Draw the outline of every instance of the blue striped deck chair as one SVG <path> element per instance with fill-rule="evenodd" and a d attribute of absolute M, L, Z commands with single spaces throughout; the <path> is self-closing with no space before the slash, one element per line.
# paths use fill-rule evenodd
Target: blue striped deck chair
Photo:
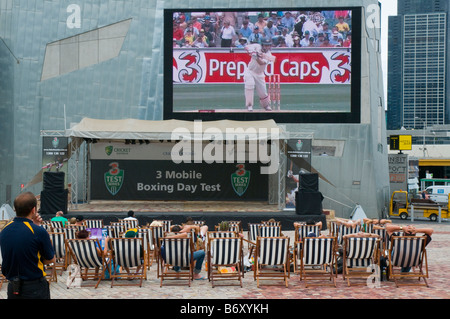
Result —
<path fill-rule="evenodd" d="M 330 221 L 330 228 L 329 233 L 331 236 L 338 237 L 339 229 L 339 224 L 335 221 Z"/>
<path fill-rule="evenodd" d="M 249 223 L 248 226 L 248 240 L 256 245 L 256 239 L 260 236 L 259 227 L 261 226 L 265 226 L 261 223 Z"/>
<path fill-rule="evenodd" d="M 162 224 L 163 226 L 163 231 L 166 232 L 170 232 L 170 229 L 172 225 L 172 220 L 153 220 L 156 221 Z"/>
<path fill-rule="evenodd" d="M 147 264 L 146 266 L 147 259 L 146 252 L 144 248 L 144 237 L 138 238 L 111 238 L 111 252 L 114 265 L 120 265 L 122 268 L 122 272 L 111 274 L 110 278 L 112 279 L 111 284 L 111 288 L 115 284 L 123 286 L 136 285 L 142 288 L 142 281 L 146 278 Z M 129 281 L 128 279 L 139 279 L 138 282 Z"/>
<path fill-rule="evenodd" d="M 344 237 L 343 256 L 343 277 L 345 281 L 346 279 L 349 287 L 351 284 L 350 279 L 355 278 L 366 279 L 359 284 L 367 284 L 367 278 L 375 272 L 378 279 L 380 278 L 379 269 L 379 255 L 378 257 L 380 239 L 373 237 Z"/>
<path fill-rule="evenodd" d="M 248 251 L 249 259 L 253 254 L 254 250 L 256 246 L 256 240 L 260 235 L 259 226 L 265 226 L 261 223 L 248 223 L 248 230 L 247 239 L 244 239 L 245 242 L 247 242 Z"/>
<path fill-rule="evenodd" d="M 288 278 L 290 277 L 289 256 L 289 237 L 258 237 L 257 240 L 255 264 L 255 277 L 257 281 L 257 287 L 259 288 L 260 284 L 260 280 L 270 280 L 283 279 L 285 286 L 288 287 Z M 274 268 L 274 266 L 280 267 L 282 268 Z"/>
<path fill-rule="evenodd" d="M 208 231 L 206 235 L 207 236 L 206 247 L 206 260 L 208 264 L 209 265 L 211 261 L 211 253 L 213 250 L 210 246 L 212 239 L 217 238 L 226 238 L 237 237 L 237 233 L 233 231 Z M 210 279 L 210 268 L 209 266 L 207 270 L 208 274 L 208 278 Z"/>
<path fill-rule="evenodd" d="M 343 245 L 344 242 L 343 237 L 346 235 L 360 232 L 361 231 L 361 227 L 358 225 L 354 227 L 350 227 L 345 225 L 339 225 L 338 229 L 338 233 L 337 238 L 338 236 L 338 243 L 339 245 Z"/>
<path fill-rule="evenodd" d="M 48 231 L 46 232 L 52 231 L 52 226 L 50 222 L 51 221 L 45 221 L 40 225 L 46 230 Z"/>
<path fill-rule="evenodd" d="M 119 238 L 121 234 L 125 232 L 126 230 L 124 225 L 119 223 L 112 223 L 111 225 L 107 225 L 103 227 L 107 230 L 107 236 L 109 236 L 111 238 Z"/>
<path fill-rule="evenodd" d="M 97 253 L 97 247 L 101 247 L 99 241 L 96 239 L 70 239 L 66 241 L 72 257 L 76 264 L 80 267 L 83 281 L 92 280 L 97 280 L 95 287 L 96 289 L 103 278 L 104 280 L 105 271 L 108 269 L 109 272 L 111 272 L 109 260 L 108 262 L 101 249 L 100 250 L 100 254 Z M 84 268 L 85 272 L 82 272 Z"/>
<path fill-rule="evenodd" d="M 75 229 L 76 233 L 77 232 L 81 230 L 86 230 L 87 227 L 84 225 L 70 225 L 66 228 Z"/>
<path fill-rule="evenodd" d="M 69 239 L 74 239 L 76 238 L 76 234 L 78 231 L 77 229 L 70 227 L 69 228 L 65 228 L 64 231 L 66 239 L 66 240 Z"/>
<path fill-rule="evenodd" d="M 296 225 L 295 229 L 295 233 L 294 237 L 296 242 L 298 241 L 302 241 L 303 238 L 307 237 L 308 234 L 313 233 L 317 236 L 314 237 L 319 237 L 321 234 L 321 227 L 317 225 Z"/>
<path fill-rule="evenodd" d="M 143 238 L 144 244 L 144 249 L 146 253 L 147 259 L 146 263 L 148 268 L 149 269 L 150 269 L 152 262 L 153 251 L 154 247 L 153 248 L 152 229 L 149 227 L 140 227 L 142 228 L 138 228 L 138 233 L 137 237 L 139 238 Z"/>
<path fill-rule="evenodd" d="M 314 285 L 331 285 L 336 287 L 335 275 L 333 271 L 336 266 L 336 261 L 337 237 L 324 237 L 320 238 L 316 237 L 306 237 L 300 242 L 296 242 L 297 248 L 297 253 L 300 252 L 300 255 L 295 260 L 299 259 L 300 263 L 300 280 L 305 280 L 305 287 L 308 287 L 308 282 L 314 282 Z M 331 283 L 323 283 L 323 279 L 328 279 Z M 298 246 L 302 243 L 301 247 Z"/>
<path fill-rule="evenodd" d="M 86 221 L 85 219 L 86 228 L 103 228 L 104 225 L 103 220 L 104 219 L 87 219 Z"/>
<path fill-rule="evenodd" d="M 164 231 L 165 227 L 166 226 L 163 225 L 159 226 L 148 226 L 151 230 L 152 234 L 152 236 L 151 240 L 153 244 L 153 258 L 157 264 L 157 276 L 159 279 L 160 275 L 160 267 L 159 269 L 160 263 L 159 261 L 160 257 L 160 245 L 161 243 L 160 238 L 164 238 L 165 229 Z"/>
<path fill-rule="evenodd" d="M 119 219 L 119 222 L 124 225 L 127 230 L 133 228 L 138 228 L 139 226 L 139 221 L 137 220 L 133 220 Z"/>
<path fill-rule="evenodd" d="M 269 226 L 281 226 L 281 222 L 279 221 L 261 221 L 262 224 Z"/>
<path fill-rule="evenodd" d="M 426 236 L 391 236 L 391 246 L 388 253 L 389 267 L 389 274 L 390 278 L 393 278 L 397 287 L 401 285 L 416 285 L 429 287 L 427 280 L 428 276 L 428 267 L 426 249 Z M 407 267 L 411 267 L 410 272 L 401 272 L 402 269 Z M 418 279 L 413 281 L 407 281 L 410 279 Z M 423 284 L 421 281 L 423 278 Z"/>
<path fill-rule="evenodd" d="M 259 226 L 259 236 L 262 237 L 278 237 L 282 236 L 281 230 L 281 226 L 270 226 L 262 225 L 264 226 Z"/>
<path fill-rule="evenodd" d="M 241 270 L 242 260 L 242 239 L 239 237 L 230 237 L 226 238 L 211 238 L 211 241 L 208 246 L 211 251 L 209 252 L 210 260 L 208 264 L 208 273 L 213 287 L 215 287 L 215 281 L 238 280 L 241 288 L 242 288 L 242 274 Z M 220 267 L 234 267 L 234 271 L 230 271 L 222 272 Z"/>
<path fill-rule="evenodd" d="M 56 271 L 59 269 L 61 271 L 60 275 L 62 275 L 62 272 L 66 270 L 68 265 L 68 263 L 66 251 L 66 237 L 64 232 L 49 232 L 49 234 L 55 253 L 56 262 L 55 262 L 54 266 Z"/>
<path fill-rule="evenodd" d="M 194 248 L 192 238 L 188 237 L 189 238 L 160 238 L 161 253 L 164 252 L 164 255 L 159 257 L 161 271 L 160 278 L 160 287 L 162 287 L 164 280 L 176 279 L 180 279 L 184 278 L 188 279 L 189 288 L 193 277 L 194 262 L 193 257 Z M 177 272 L 170 269 L 174 266 L 178 266 L 181 269 Z M 183 268 L 188 268 L 188 270 L 184 270 Z"/>
<path fill-rule="evenodd" d="M 389 249 L 390 243 L 388 239 L 387 233 L 385 228 L 381 229 L 377 228 L 372 228 L 371 233 L 375 234 L 379 236 L 380 236 L 380 251 L 382 255 L 383 256 L 387 257 L 387 254 Z"/>
<path fill-rule="evenodd" d="M 222 238 L 235 237 L 237 236 L 236 232 L 232 231 L 208 231 L 207 234 L 207 240 L 209 243 L 210 238 Z"/>
<path fill-rule="evenodd" d="M 215 225 L 214 229 L 216 230 L 214 231 L 220 231 L 220 224 L 225 222 L 228 223 L 228 230 L 231 231 L 238 233 L 239 233 L 242 231 L 241 222 L 239 221 L 222 221 L 219 225 Z"/>
<path fill-rule="evenodd" d="M 63 221 L 50 221 L 50 224 L 53 229 L 58 228 L 64 228 L 65 226 Z"/>

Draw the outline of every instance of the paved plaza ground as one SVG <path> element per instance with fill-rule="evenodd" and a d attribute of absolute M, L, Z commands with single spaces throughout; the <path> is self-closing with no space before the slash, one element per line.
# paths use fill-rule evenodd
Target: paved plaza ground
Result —
<path fill-rule="evenodd" d="M 305 288 L 304 282 L 300 281 L 298 274 L 291 274 L 288 288 L 281 286 L 262 286 L 258 288 L 250 271 L 246 273 L 243 280 L 243 288 L 226 286 L 212 288 L 209 280 L 197 280 L 192 282 L 191 287 L 185 286 L 164 286 L 160 289 L 159 280 L 156 276 L 156 264 L 153 265 L 148 273 L 148 279 L 144 282 L 142 287 L 115 286 L 111 289 L 109 280 L 102 281 L 97 289 L 91 287 L 67 289 L 66 284 L 67 272 L 58 277 L 58 282 L 51 282 L 51 299 L 385 299 L 389 300 L 396 299 L 450 299 L 450 251 L 449 247 L 450 233 L 450 225 L 449 221 L 438 222 L 417 221 L 413 224 L 417 227 L 429 227 L 434 229 L 433 240 L 427 247 L 429 270 L 429 287 L 396 287 L 393 281 L 382 281 L 379 288 L 370 288 L 365 285 L 348 287 L 347 282 L 343 280 L 340 274 L 337 279 L 337 287 L 311 287 Z M 6 298 L 6 283 L 0 290 L 0 299 Z M 293 231 L 286 231 L 286 235 L 293 236 Z"/>

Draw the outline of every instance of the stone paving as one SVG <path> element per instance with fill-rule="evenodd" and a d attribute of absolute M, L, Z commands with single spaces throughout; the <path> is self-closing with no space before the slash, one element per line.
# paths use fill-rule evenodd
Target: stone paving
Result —
<path fill-rule="evenodd" d="M 51 283 L 51 299 L 160 299 L 224 299 L 239 299 L 243 300 L 250 299 L 342 299 L 450 299 L 450 251 L 448 244 L 450 237 L 450 224 L 447 220 L 440 223 L 423 222 L 417 221 L 413 224 L 417 227 L 430 227 L 434 229 L 433 240 L 427 247 L 429 270 L 429 277 L 428 282 L 430 287 L 396 287 L 393 281 L 382 281 L 379 288 L 371 288 L 364 285 L 348 287 L 340 274 L 337 279 L 337 287 L 311 287 L 305 288 L 304 282 L 300 281 L 298 274 L 291 274 L 288 288 L 281 286 L 262 286 L 258 288 L 251 272 L 247 272 L 243 280 L 243 288 L 226 286 L 212 288 L 209 280 L 197 280 L 192 282 L 191 287 L 185 286 L 164 286 L 160 289 L 159 280 L 156 276 L 156 264 L 153 265 L 148 273 L 148 279 L 144 282 L 142 287 L 132 286 L 110 287 L 110 281 L 102 281 L 97 289 L 88 287 L 66 289 L 66 282 L 67 273 L 57 277 L 59 281 Z M 0 299 L 6 299 L 6 283 L 0 290 Z M 293 231 L 288 231 L 284 234 L 293 237 Z M 207 274 L 202 270 L 202 274 Z"/>

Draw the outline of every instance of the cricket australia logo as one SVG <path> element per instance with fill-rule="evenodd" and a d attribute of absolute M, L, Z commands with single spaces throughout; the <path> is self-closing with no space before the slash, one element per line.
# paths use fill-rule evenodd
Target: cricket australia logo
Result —
<path fill-rule="evenodd" d="M 106 156 L 110 156 L 111 155 L 113 150 L 113 146 L 111 145 L 105 147 L 105 153 L 108 155 Z"/>
<path fill-rule="evenodd" d="M 109 164 L 110 168 L 110 170 L 105 173 L 104 176 L 105 185 L 108 191 L 114 196 L 118 193 L 122 186 L 124 179 L 124 170 L 120 169 L 119 168 L 119 163 L 115 162 L 113 162 Z"/>
<path fill-rule="evenodd" d="M 233 188 L 237 195 L 242 196 L 246 191 L 247 190 L 250 183 L 250 171 L 245 170 L 245 165 L 243 164 L 237 164 L 236 166 L 238 169 L 232 174 L 231 175 L 231 183 Z"/>

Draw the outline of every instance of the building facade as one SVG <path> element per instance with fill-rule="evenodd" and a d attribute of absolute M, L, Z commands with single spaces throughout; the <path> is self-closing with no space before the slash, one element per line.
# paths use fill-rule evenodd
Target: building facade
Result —
<path fill-rule="evenodd" d="M 388 64 L 388 100 L 387 123 L 388 129 L 413 128 L 425 128 L 432 125 L 441 125 L 449 123 L 449 88 L 447 84 L 449 79 L 449 48 L 448 37 L 450 26 L 448 19 L 449 1 L 428 1 L 398 0 L 398 15 L 394 17 L 389 17 Z"/>
<path fill-rule="evenodd" d="M 42 169 L 42 133 L 52 131 L 61 133 L 86 117 L 101 119 L 124 119 L 163 120 L 164 72 L 163 10 L 183 7 L 196 8 L 248 8 L 265 10 L 269 7 L 336 7 L 361 7 L 362 17 L 361 62 L 361 93 L 358 97 L 361 110 L 360 123 L 342 124 L 286 123 L 285 128 L 288 133 L 309 132 L 320 145 L 339 145 L 341 152 L 333 156 L 313 156 L 312 164 L 332 184 L 321 182 L 320 190 L 326 197 L 322 206 L 334 209 L 337 216 L 348 217 L 356 203 L 361 204 L 368 216 L 378 217 L 389 200 L 389 183 L 384 108 L 380 56 L 380 27 L 372 21 L 379 19 L 380 13 L 377 0 L 315 1 L 262 1 L 250 0 L 238 2 L 230 0 L 206 4 L 201 1 L 190 1 L 186 4 L 169 0 L 116 0 L 48 1 L 40 0 L 24 2 L 5 0 L 0 2 L 0 126 L 1 130 L 0 149 L 0 203 L 12 203 L 12 199 L 21 191 L 20 184 L 26 184 Z M 27 189 L 37 194 L 41 191 L 42 185 L 37 184 Z"/>

